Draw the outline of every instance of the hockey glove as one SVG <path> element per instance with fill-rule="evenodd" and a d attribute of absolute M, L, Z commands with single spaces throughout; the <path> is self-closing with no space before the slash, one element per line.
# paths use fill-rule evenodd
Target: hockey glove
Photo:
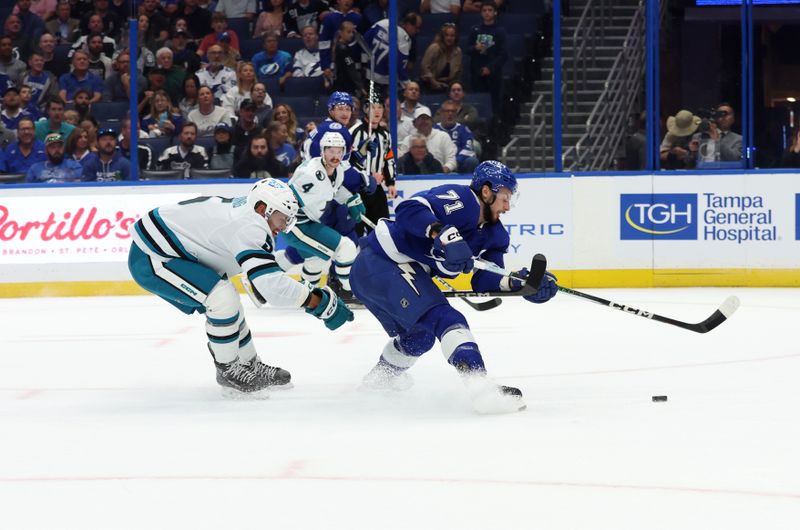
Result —
<path fill-rule="evenodd" d="M 446 270 L 451 271 L 453 274 L 470 272 L 474 265 L 471 248 L 462 237 L 456 227 L 448 225 L 444 227 L 434 240 L 433 247 L 433 255 L 438 259 L 443 259 L 443 265 Z"/>
<path fill-rule="evenodd" d="M 524 297 L 526 300 L 537 304 L 546 302 L 556 295 L 558 291 L 557 279 L 556 276 L 549 272 L 545 272 L 537 291 L 535 294 Z"/>
<path fill-rule="evenodd" d="M 345 324 L 346 322 L 355 320 L 352 312 L 340 298 L 328 286 L 321 288 L 316 288 L 312 291 L 322 298 L 314 309 L 306 307 L 305 311 L 310 314 L 322 320 L 328 329 L 334 330 Z"/>
<path fill-rule="evenodd" d="M 363 173 L 367 170 L 366 165 L 366 156 L 357 150 L 351 151 L 349 156 L 348 161 L 352 167 L 358 171 Z"/>
<path fill-rule="evenodd" d="M 349 217 L 356 223 L 360 223 L 362 216 L 366 213 L 366 209 L 361 198 L 359 194 L 354 194 L 348 199 L 346 204 L 348 208 Z"/>
<path fill-rule="evenodd" d="M 525 280 L 512 277 L 508 277 L 501 280 L 501 290 L 516 291 L 520 290 L 525 284 Z M 523 268 L 515 272 L 515 275 L 521 278 L 527 278 L 530 274 L 528 268 Z M 507 282 L 506 286 L 508 287 L 504 286 L 504 281 Z"/>

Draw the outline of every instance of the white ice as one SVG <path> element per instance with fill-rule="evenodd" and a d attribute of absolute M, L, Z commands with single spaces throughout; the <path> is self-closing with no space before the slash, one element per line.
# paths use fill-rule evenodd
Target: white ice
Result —
<path fill-rule="evenodd" d="M 509 298 L 498 308 L 481 314 L 454 300 L 470 321 L 491 373 L 498 381 L 522 388 L 528 407 L 523 413 L 486 417 L 473 414 L 457 376 L 436 347 L 411 369 L 417 383 L 408 393 L 365 397 L 355 387 L 376 360 L 386 339 L 377 322 L 362 309 L 355 322 L 333 333 L 304 313 L 257 310 L 243 299 L 262 359 L 290 370 L 296 387 L 260 402 L 222 400 L 205 345 L 203 317 L 187 317 L 155 297 L 0 299 L 0 529 L 441 529 L 763 530 L 800 528 L 800 348 L 797 342 L 800 308 L 797 289 L 722 289 L 588 290 L 598 295 L 683 320 L 701 321 L 731 293 L 740 296 L 743 307 L 719 328 L 704 336 L 562 295 L 542 307 Z M 666 403 L 652 403 L 652 395 L 668 395 Z"/>

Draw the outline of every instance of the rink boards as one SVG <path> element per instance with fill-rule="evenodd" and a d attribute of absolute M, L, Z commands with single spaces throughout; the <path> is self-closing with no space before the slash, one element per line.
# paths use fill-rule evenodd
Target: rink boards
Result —
<path fill-rule="evenodd" d="M 511 269 L 528 265 L 534 252 L 544 253 L 562 285 L 580 287 L 721 286 L 800 286 L 800 175 L 793 172 L 708 173 L 562 176 L 519 175 L 520 197 L 514 209 L 503 217 L 512 241 L 506 263 Z M 246 194 L 253 182 L 209 181 L 188 182 L 175 184 L 126 184 L 36 187 L 20 185 L 3 187 L 0 197 L 0 296 L 123 294 L 142 292 L 129 278 L 126 263 L 130 241 L 127 228 L 152 207 L 202 195 L 236 196 Z M 451 183 L 467 184 L 466 178 L 440 176 L 399 179 L 400 197 L 389 204 L 393 207 L 406 196 L 433 186 Z"/>

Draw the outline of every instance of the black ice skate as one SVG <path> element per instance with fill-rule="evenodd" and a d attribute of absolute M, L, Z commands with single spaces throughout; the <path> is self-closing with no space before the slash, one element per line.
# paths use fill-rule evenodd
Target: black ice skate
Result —
<path fill-rule="evenodd" d="M 244 363 L 238 360 L 228 363 L 219 363 L 215 361 L 216 371 L 216 381 L 222 388 L 223 396 L 238 399 L 246 398 L 253 399 L 266 399 L 268 396 L 268 391 L 270 387 L 265 378 L 258 375 L 258 373 L 254 370 L 253 363 Z"/>
<path fill-rule="evenodd" d="M 475 411 L 481 414 L 497 414 L 515 412 L 525 410 L 526 406 L 522 398 L 522 392 L 517 388 L 497 384 L 489 378 L 484 371 L 471 369 L 465 363 L 456 367 L 466 388 Z"/>
<path fill-rule="evenodd" d="M 260 379 L 267 384 L 268 388 L 275 390 L 280 389 L 288 389 L 293 387 L 291 380 L 291 374 L 286 370 L 281 368 L 268 365 L 262 362 L 258 356 L 250 361 L 253 370 Z"/>
<path fill-rule="evenodd" d="M 346 290 L 339 279 L 335 274 L 329 273 L 327 284 L 334 292 L 338 296 L 342 299 L 349 308 L 364 308 L 363 303 L 359 301 L 350 290 Z"/>

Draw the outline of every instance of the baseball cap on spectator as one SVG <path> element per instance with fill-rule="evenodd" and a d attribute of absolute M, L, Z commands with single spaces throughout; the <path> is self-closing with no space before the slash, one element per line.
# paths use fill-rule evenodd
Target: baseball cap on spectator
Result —
<path fill-rule="evenodd" d="M 104 136 L 111 136 L 115 138 L 119 135 L 118 134 L 116 130 L 110 127 L 106 127 L 99 129 L 97 132 L 97 137 L 98 139 Z"/>
<path fill-rule="evenodd" d="M 424 106 L 421 106 L 414 110 L 413 117 L 414 120 L 421 116 L 426 116 L 430 118 L 432 115 L 431 111 L 428 107 Z"/>
<path fill-rule="evenodd" d="M 10 91 L 15 91 L 18 95 L 20 92 L 19 88 L 15 86 L 10 86 L 6 89 L 5 93 L 6 93 Z"/>
<path fill-rule="evenodd" d="M 179 29 L 174 31 L 172 36 L 173 38 L 177 37 L 190 38 L 189 33 L 182 29 Z"/>
<path fill-rule="evenodd" d="M 218 39 L 219 42 L 230 42 L 231 38 L 230 34 L 226 31 L 221 33 Z"/>
<path fill-rule="evenodd" d="M 49 145 L 53 143 L 64 143 L 63 136 L 59 133 L 51 133 L 46 136 L 45 141 L 45 145 Z"/>
<path fill-rule="evenodd" d="M 689 110 L 681 110 L 674 116 L 667 117 L 667 128 L 669 133 L 675 136 L 687 136 L 695 132 L 701 122 L 701 118 L 694 116 Z"/>
<path fill-rule="evenodd" d="M 240 109 L 257 110 L 257 106 L 253 100 L 249 98 L 244 98 L 246 99 L 243 99 L 239 107 Z"/>
<path fill-rule="evenodd" d="M 230 132 L 231 128 L 229 124 L 225 122 L 220 122 L 215 126 L 214 130 L 214 134 L 215 133 L 219 131 L 223 131 Z"/>
<path fill-rule="evenodd" d="M 156 67 L 151 69 L 148 74 L 149 75 L 155 74 L 156 75 L 162 75 L 166 77 L 168 72 L 164 69 L 160 67 Z"/>

